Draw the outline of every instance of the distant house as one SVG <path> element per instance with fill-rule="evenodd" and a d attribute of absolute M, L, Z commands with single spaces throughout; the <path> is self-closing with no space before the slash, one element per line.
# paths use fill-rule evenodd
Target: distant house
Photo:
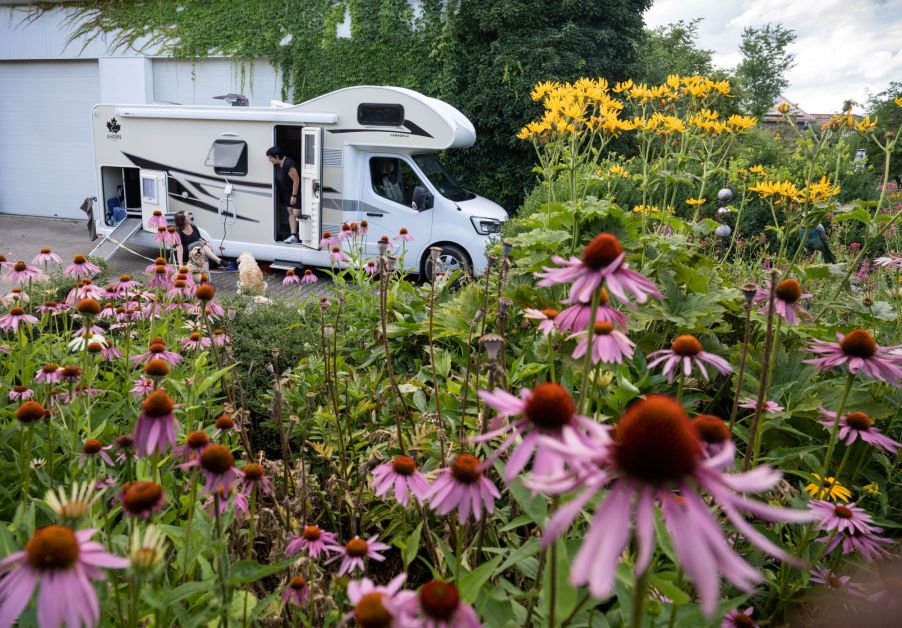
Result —
<path fill-rule="evenodd" d="M 783 114 L 780 110 L 782 105 L 788 106 L 790 118 L 794 120 L 797 128 L 801 130 L 808 128 L 820 128 L 836 114 L 829 113 L 820 113 L 812 114 L 805 111 L 797 104 L 792 102 L 781 94 L 774 103 L 771 109 L 766 112 L 760 121 L 761 127 L 773 134 L 778 133 L 780 128 L 783 124 Z M 861 116 L 853 116 L 857 120 Z"/>

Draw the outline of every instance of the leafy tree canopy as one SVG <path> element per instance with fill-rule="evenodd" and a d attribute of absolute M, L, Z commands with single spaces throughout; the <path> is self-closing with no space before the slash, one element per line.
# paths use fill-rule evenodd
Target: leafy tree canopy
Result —
<path fill-rule="evenodd" d="M 635 80 L 651 84 L 659 84 L 664 83 L 668 75 L 675 74 L 682 76 L 695 75 L 711 75 L 713 71 L 712 50 L 702 49 L 697 46 L 698 33 L 701 17 L 686 22 L 682 20 L 666 25 L 659 26 L 653 29 L 646 29 L 644 40 L 638 49 L 632 74 Z"/>
<path fill-rule="evenodd" d="M 794 66 L 794 55 L 786 50 L 796 38 L 795 32 L 780 25 L 770 23 L 760 28 L 748 27 L 743 30 L 740 49 L 743 59 L 736 69 L 736 74 L 741 90 L 741 101 L 745 109 L 759 118 L 771 108 L 779 95 L 789 84 L 785 74 Z"/>

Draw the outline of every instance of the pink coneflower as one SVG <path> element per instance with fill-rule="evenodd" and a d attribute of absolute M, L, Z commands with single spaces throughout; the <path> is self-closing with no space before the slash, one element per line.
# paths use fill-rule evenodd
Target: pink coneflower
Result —
<path fill-rule="evenodd" d="M 705 454 L 709 458 L 718 457 L 726 449 L 734 450 L 731 440 L 730 430 L 726 423 L 718 417 L 713 415 L 698 415 L 692 420 L 692 424 L 702 444 Z M 726 461 L 722 457 L 718 459 L 724 460 L 723 469 L 729 468 L 732 464 L 732 457 Z"/>
<path fill-rule="evenodd" d="M 339 242 L 347 240 L 353 237 L 353 232 L 350 224 L 346 223 L 343 223 L 339 231 L 337 238 Z"/>
<path fill-rule="evenodd" d="M 81 327 L 73 332 L 73 337 L 79 338 L 82 337 L 89 339 L 95 336 L 100 336 L 102 341 L 105 342 L 102 335 L 104 331 L 102 327 L 93 324 L 89 327 Z"/>
<path fill-rule="evenodd" d="M 271 484 L 266 476 L 264 467 L 258 463 L 251 462 L 244 465 L 241 469 L 242 478 L 240 488 L 247 496 L 251 495 L 252 490 L 256 487 L 258 492 L 268 495 L 272 492 Z"/>
<path fill-rule="evenodd" d="M 357 626 L 364 628 L 395 628 L 406 625 L 402 614 L 407 600 L 414 593 L 400 590 L 406 578 L 406 574 L 402 573 L 395 577 L 386 585 L 377 585 L 367 578 L 357 581 L 348 582 L 347 595 L 354 609 L 345 615 L 345 622 L 354 617 Z"/>
<path fill-rule="evenodd" d="M 54 363 L 47 363 L 35 373 L 35 381 L 39 383 L 48 384 L 56 383 L 60 381 L 61 377 L 60 367 Z"/>
<path fill-rule="evenodd" d="M 34 395 L 34 391 L 26 386 L 16 385 L 10 389 L 8 396 L 9 401 L 26 400 L 31 399 Z"/>
<path fill-rule="evenodd" d="M 283 592 L 283 599 L 284 603 L 300 607 L 304 605 L 309 593 L 309 585 L 306 579 L 300 575 L 296 575 L 291 578 L 288 583 Z"/>
<path fill-rule="evenodd" d="M 524 315 L 527 319 L 540 321 L 538 325 L 538 330 L 546 336 L 555 330 L 555 319 L 559 316 L 560 312 L 554 309 L 548 308 L 541 310 L 530 308 L 524 308 Z"/>
<path fill-rule="evenodd" d="M 167 245 L 168 241 L 167 233 L 167 229 L 165 225 L 158 225 L 156 228 L 156 232 L 153 237 L 154 241 L 162 247 Z"/>
<path fill-rule="evenodd" d="M 494 512 L 494 500 L 501 497 L 494 484 L 484 476 L 479 459 L 469 454 L 459 454 L 449 467 L 443 469 L 431 486 L 426 498 L 430 503 L 430 508 L 440 515 L 447 515 L 456 508 L 461 526 L 468 520 L 471 512 L 476 520 L 480 520 L 484 508 L 487 513 Z"/>
<path fill-rule="evenodd" d="M 161 227 L 165 229 L 167 226 L 167 221 L 163 214 L 160 210 L 154 210 L 151 217 L 147 223 L 147 227 L 151 230 L 155 230 Z"/>
<path fill-rule="evenodd" d="M 391 239 L 398 241 L 407 242 L 414 240 L 413 236 L 409 233 L 407 229 L 403 227 L 401 227 L 398 234 Z"/>
<path fill-rule="evenodd" d="M 368 541 L 356 536 L 343 546 L 336 545 L 332 549 L 338 553 L 326 563 L 330 563 L 341 558 L 342 560 L 338 573 L 341 576 L 358 571 L 365 571 L 364 558 L 368 558 L 380 562 L 386 558 L 380 552 L 391 548 L 387 545 L 378 541 L 378 535 L 374 535 Z"/>
<path fill-rule="evenodd" d="M 754 607 L 749 607 L 742 612 L 735 608 L 726 614 L 721 624 L 721 628 L 759 628 L 752 618 L 754 611 Z"/>
<path fill-rule="evenodd" d="M 78 382 L 81 378 L 82 372 L 80 367 L 73 365 L 66 365 L 61 368 L 59 373 L 61 381 L 71 383 Z"/>
<path fill-rule="evenodd" d="M 50 263 L 61 264 L 62 262 L 61 258 L 50 249 L 45 247 L 40 250 L 39 254 L 34 257 L 31 263 L 35 265 L 42 264 L 46 264 Z"/>
<path fill-rule="evenodd" d="M 194 294 L 194 287 L 185 280 L 175 279 L 165 293 L 168 299 L 176 299 L 187 300 L 192 298 Z"/>
<path fill-rule="evenodd" d="M 854 374 L 860 371 L 873 378 L 887 383 L 894 387 L 899 387 L 902 376 L 902 360 L 891 352 L 902 349 L 902 345 L 880 347 L 868 332 L 858 327 L 846 334 L 837 333 L 838 342 L 816 341 L 809 347 L 808 351 L 822 356 L 803 361 L 824 370 L 830 370 L 846 363 L 849 372 Z"/>
<path fill-rule="evenodd" d="M 210 444 L 201 451 L 199 456 L 181 465 L 180 468 L 199 467 L 204 477 L 205 482 L 203 492 L 212 495 L 217 491 L 230 492 L 234 482 L 242 477 L 242 473 L 234 467 L 234 456 L 228 447 L 217 444 Z"/>
<path fill-rule="evenodd" d="M 519 415 L 523 417 L 493 431 L 472 439 L 475 442 L 483 442 L 509 432 L 509 436 L 495 452 L 494 459 L 513 445 L 519 437 L 523 441 L 516 445 L 505 468 L 504 479 L 506 483 L 512 482 L 534 456 L 533 471 L 536 475 L 556 475 L 564 470 L 564 461 L 557 453 L 543 446 L 541 435 L 559 439 L 563 431 L 582 430 L 594 430 L 597 424 L 586 418 L 576 414 L 576 405 L 566 389 L 555 383 L 542 383 L 531 390 L 521 389 L 519 398 L 499 389 L 492 391 L 479 391 L 480 398 L 497 413 L 493 426 L 502 419 Z"/>
<path fill-rule="evenodd" d="M 697 368 L 705 380 L 709 379 L 708 373 L 705 367 L 706 363 L 724 375 L 730 374 L 732 369 L 729 363 L 721 357 L 704 351 L 700 342 L 694 335 L 681 335 L 674 340 L 670 350 L 660 350 L 647 355 L 652 361 L 646 366 L 650 369 L 663 362 L 664 363 L 663 374 L 672 384 L 681 363 L 683 375 L 688 378 L 691 374 L 693 365 Z"/>
<path fill-rule="evenodd" d="M 99 620 L 99 604 L 91 581 L 104 579 L 101 568 L 124 569 L 129 565 L 128 560 L 107 553 L 101 544 L 89 540 L 98 530 L 87 529 L 76 532 L 66 526 L 52 525 L 37 529 L 22 551 L 12 553 L 0 562 L 0 574 L 4 574 L 0 583 L 0 612 L 4 625 L 13 625 L 28 605 L 35 587 L 41 582 L 37 600 L 37 623 L 41 626 L 95 626 Z"/>
<path fill-rule="evenodd" d="M 330 260 L 334 263 L 339 263 L 348 260 L 347 256 L 343 253 L 339 245 L 333 245 L 330 250 Z"/>
<path fill-rule="evenodd" d="M 225 346 L 231 343 L 231 338 L 227 335 L 223 329 L 215 329 L 213 335 L 212 341 L 214 345 L 221 346 Z"/>
<path fill-rule="evenodd" d="M 238 423 L 228 414 L 222 414 L 215 419 L 214 423 L 215 431 L 213 436 L 216 437 L 223 433 L 236 432 L 241 432 L 242 429 Z"/>
<path fill-rule="evenodd" d="M 202 350 L 212 345 L 212 340 L 198 332 L 193 332 L 186 338 L 181 341 L 181 346 L 183 350 Z"/>
<path fill-rule="evenodd" d="M 591 319 L 591 302 L 579 302 L 563 310 L 555 319 L 555 324 L 558 329 L 563 332 L 577 333 L 586 330 Z M 618 329 L 625 332 L 628 327 L 628 319 L 627 315 L 609 305 L 609 296 L 605 288 L 599 288 L 599 306 L 596 310 L 595 322 L 607 322 L 612 324 Z"/>
<path fill-rule="evenodd" d="M 139 287 L 141 284 L 137 281 L 127 274 L 119 275 L 118 281 L 114 282 L 111 286 L 120 297 L 127 292 Z"/>
<path fill-rule="evenodd" d="M 78 254 L 73 257 L 73 262 L 65 268 L 63 272 L 64 276 L 72 278 L 89 277 L 94 274 L 99 273 L 100 269 L 95 265 L 89 262 L 85 256 Z"/>
<path fill-rule="evenodd" d="M 404 627 L 417 628 L 480 628 L 481 624 L 475 610 L 472 606 L 461 601 L 458 589 L 451 583 L 438 580 L 433 580 L 420 587 L 416 594 L 405 598 L 403 610 L 406 622 Z"/>
<path fill-rule="evenodd" d="M 815 540 L 821 543 L 827 543 L 825 554 L 832 552 L 837 546 L 842 545 L 842 555 L 849 554 L 858 551 L 866 561 L 871 562 L 879 558 L 888 558 L 893 555 L 881 546 L 896 542 L 891 538 L 883 537 L 876 535 L 884 531 L 881 527 L 869 526 L 869 531 L 863 532 L 854 528 L 829 536 L 821 537 Z"/>
<path fill-rule="evenodd" d="M 798 303 L 803 299 L 810 299 L 812 294 L 802 292 L 799 280 L 791 278 L 780 281 L 776 286 L 774 310 L 786 325 L 796 325 L 801 317 L 811 320 L 812 316 Z M 769 309 L 770 281 L 768 287 L 759 288 L 754 301 L 764 305 L 757 311 L 766 315 Z"/>
<path fill-rule="evenodd" d="M 83 443 L 82 450 L 79 460 L 80 464 L 84 464 L 88 457 L 93 456 L 97 456 L 106 463 L 113 466 L 114 462 L 107 452 L 108 450 L 112 449 L 112 445 L 104 446 L 101 441 L 95 438 L 90 438 Z"/>
<path fill-rule="evenodd" d="M 19 325 L 32 325 L 38 322 L 37 318 L 29 314 L 20 306 L 13 306 L 7 314 L 0 316 L 0 330 L 18 332 Z"/>
<path fill-rule="evenodd" d="M 22 261 L 11 264 L 8 268 L 8 279 L 14 283 L 21 285 L 33 281 L 40 281 L 46 277 L 40 269 L 29 265 Z"/>
<path fill-rule="evenodd" d="M 307 525 L 300 536 L 290 537 L 285 550 L 285 555 L 290 557 L 303 551 L 307 552 L 311 558 L 317 559 L 323 554 L 330 551 L 340 551 L 340 547 L 337 544 L 337 534 L 325 531 L 315 525 Z"/>
<path fill-rule="evenodd" d="M 594 325 L 594 335 L 591 360 L 593 364 L 603 363 L 614 364 L 619 364 L 632 357 L 635 345 L 621 332 L 615 329 L 613 323 L 597 321 Z M 571 357 L 577 359 L 585 355 L 588 348 L 588 333 L 584 331 L 573 335 L 569 339 L 580 338 Z"/>
<path fill-rule="evenodd" d="M 246 497 L 242 492 L 232 490 L 228 492 L 224 491 L 220 488 L 215 494 L 209 495 L 203 505 L 210 513 L 211 516 L 216 516 L 217 512 L 216 505 L 218 495 L 218 514 L 222 517 L 228 510 L 233 496 L 233 500 L 235 518 L 240 521 L 246 519 L 249 514 L 249 505 Z"/>
<path fill-rule="evenodd" d="M 358 233 L 361 235 L 366 235 L 368 232 L 368 223 L 366 220 L 362 220 L 359 224 L 358 229 Z"/>
<path fill-rule="evenodd" d="M 826 531 L 835 531 L 846 533 L 868 534 L 874 532 L 876 527 L 872 525 L 873 520 L 864 510 L 856 506 L 854 502 L 841 505 L 822 500 L 811 500 L 808 505 L 817 518 L 816 529 Z"/>
<path fill-rule="evenodd" d="M 31 300 L 28 294 L 19 287 L 13 287 L 9 293 L 0 298 L 0 304 L 5 305 L 13 304 L 15 305 L 28 304 Z M 40 308 L 38 308 L 39 314 L 40 312 Z"/>
<path fill-rule="evenodd" d="M 124 513 L 129 516 L 137 517 L 146 520 L 152 515 L 161 511 L 166 506 L 166 499 L 162 487 L 158 484 L 148 481 L 137 481 L 125 484 L 119 497 Z"/>
<path fill-rule="evenodd" d="M 816 566 L 811 572 L 811 581 L 824 586 L 831 591 L 839 591 L 846 587 L 851 579 L 851 576 L 839 576 L 830 570 L 822 566 Z"/>
<path fill-rule="evenodd" d="M 310 269 L 305 269 L 303 277 L 300 282 L 307 284 L 310 284 L 318 282 L 318 278 L 314 272 Z"/>
<path fill-rule="evenodd" d="M 398 455 L 388 462 L 378 466 L 373 471 L 373 478 L 372 486 L 377 497 L 383 497 L 394 487 L 394 499 L 403 506 L 408 506 L 408 494 L 412 493 L 419 503 L 422 504 L 429 489 L 429 485 L 424 476 L 419 471 L 415 460 L 405 455 Z"/>
<path fill-rule="evenodd" d="M 36 311 L 41 314 L 56 315 L 60 313 L 60 305 L 57 301 L 49 300 L 43 303 L 36 308 Z"/>
<path fill-rule="evenodd" d="M 225 311 L 216 301 L 211 300 L 203 305 L 203 311 L 209 319 L 215 319 L 224 315 Z M 192 314 L 201 315 L 201 306 L 197 306 L 192 310 Z"/>
<path fill-rule="evenodd" d="M 109 362 L 113 362 L 123 357 L 121 350 L 111 345 L 106 345 L 101 351 L 101 358 L 105 361 Z"/>
<path fill-rule="evenodd" d="M 784 407 L 772 401 L 763 401 L 763 411 L 769 414 L 773 414 L 784 411 Z M 753 410 L 757 409 L 757 399 L 748 398 L 741 401 L 737 407 Z"/>
<path fill-rule="evenodd" d="M 173 247 L 177 247 L 180 243 L 180 237 L 175 226 L 170 225 L 166 228 L 165 241 L 168 246 Z"/>
<path fill-rule="evenodd" d="M 900 443 L 881 433 L 874 425 L 873 419 L 866 413 L 856 411 L 847 413 L 840 418 L 839 423 L 840 427 L 838 435 L 839 439 L 849 447 L 859 438 L 864 442 L 891 454 L 895 454 L 900 447 Z M 820 410 L 825 419 L 817 421 L 831 431 L 836 421 L 836 413 L 832 412 L 821 406 Z"/>
<path fill-rule="evenodd" d="M 701 488 L 745 537 L 762 550 L 785 561 L 794 560 L 744 519 L 743 511 L 767 521 L 800 522 L 813 519 L 811 512 L 779 509 L 749 499 L 740 493 L 767 491 L 779 482 L 781 474 L 765 466 L 740 474 L 726 474 L 721 469 L 725 461 L 732 460 L 735 450 L 729 441 L 717 456 L 705 459 L 698 433 L 678 401 L 666 395 L 649 395 L 629 406 L 611 432 L 604 425 L 592 432 L 592 440 L 565 431 L 560 441 L 546 438 L 547 446 L 557 450 L 569 467 L 568 472 L 556 478 L 537 478 L 529 483 L 532 489 L 554 494 L 583 491 L 553 514 L 542 540 L 548 546 L 570 526 L 585 505 L 600 492 L 609 489 L 597 507 L 591 526 L 571 565 L 571 583 L 577 586 L 588 584 L 592 596 L 603 599 L 612 591 L 619 558 L 628 544 L 633 523 L 637 542 L 636 575 L 646 572 L 655 550 L 655 503 L 659 503 L 681 568 L 694 583 L 705 615 L 713 615 L 719 596 L 719 572 L 740 590 L 749 591 L 764 578 L 730 547 L 717 518 L 699 492 Z"/>
<path fill-rule="evenodd" d="M 149 287 L 162 288 L 169 288 L 171 280 L 167 266 L 161 266 L 156 266 L 147 284 Z"/>
<path fill-rule="evenodd" d="M 198 459 L 200 455 L 211 443 L 209 436 L 204 431 L 192 431 L 187 435 L 185 444 L 175 448 L 174 453 L 175 457 L 185 462 L 189 462 L 193 460 Z"/>
<path fill-rule="evenodd" d="M 621 302 L 628 303 L 628 292 L 639 303 L 645 303 L 649 296 L 660 299 L 662 295 L 652 281 L 640 274 L 629 269 L 625 260 L 626 256 L 616 236 L 609 233 L 602 233 L 594 238 L 585 248 L 581 260 L 572 255 L 568 261 L 556 255 L 552 257 L 552 261 L 558 264 L 558 268 L 544 268 L 543 272 L 537 274 L 541 279 L 536 285 L 547 286 L 572 282 L 568 302 L 572 304 L 590 302 L 594 293 L 604 283 L 605 288 Z"/>
<path fill-rule="evenodd" d="M 136 381 L 130 391 L 134 395 L 137 397 L 142 397 L 154 390 L 154 381 L 148 377 L 141 375 Z"/>
<path fill-rule="evenodd" d="M 154 272 L 155 268 L 158 266 L 166 266 L 168 261 L 163 257 L 157 257 L 152 263 L 145 267 L 144 271 L 146 274 L 150 274 Z"/>
<path fill-rule="evenodd" d="M 102 320 L 113 319 L 115 318 L 118 306 L 110 301 L 105 301 L 102 306 L 101 310 L 98 317 Z"/>
<path fill-rule="evenodd" d="M 106 392 L 106 389 L 96 388 L 90 387 L 85 384 L 79 384 L 73 388 L 71 394 L 65 391 L 59 391 L 55 393 L 55 397 L 59 398 L 62 403 L 67 404 L 80 397 L 94 398 Z"/>
<path fill-rule="evenodd" d="M 135 364 L 139 364 L 143 362 L 155 359 L 159 359 L 164 360 L 174 366 L 184 358 L 178 354 L 170 351 L 166 348 L 166 344 L 161 340 L 155 340 L 149 344 L 148 351 L 143 354 L 131 357 L 131 361 Z"/>
<path fill-rule="evenodd" d="M 164 454 L 176 445 L 176 437 L 175 433 L 177 424 L 174 413 L 175 405 L 169 395 L 161 388 L 148 394 L 142 404 L 142 413 L 138 418 L 134 433 L 135 449 L 140 455 L 147 456 L 157 453 Z"/>
<path fill-rule="evenodd" d="M 367 275 L 372 276 L 376 275 L 378 271 L 378 266 L 374 260 L 368 260 L 364 266 L 364 271 Z"/>
<path fill-rule="evenodd" d="M 323 231 L 322 238 L 320 241 L 320 249 L 330 249 L 334 245 L 338 243 L 338 239 L 332 236 L 331 232 L 327 231 Z"/>
<path fill-rule="evenodd" d="M 282 282 L 283 286 L 300 283 L 301 279 L 298 277 L 293 269 L 287 269 Z"/>
<path fill-rule="evenodd" d="M 892 253 L 887 256 L 879 257 L 874 260 L 875 265 L 884 268 L 889 268 L 902 269 L 902 255 Z"/>

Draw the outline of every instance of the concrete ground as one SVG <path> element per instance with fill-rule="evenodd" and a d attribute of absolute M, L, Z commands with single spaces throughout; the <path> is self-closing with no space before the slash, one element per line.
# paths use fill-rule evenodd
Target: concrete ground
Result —
<path fill-rule="evenodd" d="M 42 247 L 50 247 L 67 265 L 75 254 L 88 254 L 101 239 L 91 242 L 85 221 L 0 214 L 0 252 L 9 262 L 24 261 L 29 263 Z M 319 272 L 319 283 L 282 286 L 283 271 L 271 271 L 262 265 L 268 288 L 265 295 L 271 298 L 285 298 L 302 300 L 330 292 L 331 283 L 328 277 Z M 108 262 L 109 272 L 114 275 L 125 274 L 141 276 L 145 267 L 158 255 L 157 249 L 128 244 L 134 253 L 119 249 Z M 237 290 L 237 272 L 212 271 L 210 279 L 221 295 L 233 295 Z M 0 277 L 0 294 L 5 294 L 12 287 L 3 273 Z"/>

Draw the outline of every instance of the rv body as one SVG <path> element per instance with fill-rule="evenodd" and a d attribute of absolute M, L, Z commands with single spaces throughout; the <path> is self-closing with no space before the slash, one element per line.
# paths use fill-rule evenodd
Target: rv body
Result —
<path fill-rule="evenodd" d="M 93 139 L 98 195 L 105 209 L 97 232 L 110 234 L 122 212 L 112 210 L 117 203 L 130 216 L 142 215 L 141 239 L 154 242 L 147 223 L 156 209 L 169 217 L 181 210 L 191 211 L 201 233 L 222 255 L 234 257 L 246 251 L 277 266 L 331 266 L 329 248 L 320 246 L 325 231 L 337 236 L 343 223 L 366 221 L 365 255 L 376 255 L 380 238 L 388 235 L 397 255 L 403 243 L 394 239 L 403 227 L 414 239 L 403 244 L 405 269 L 415 273 L 425 272 L 430 247 L 442 246 L 442 261 L 450 270 L 465 264 L 478 274 L 486 267 L 485 246 L 508 215 L 495 203 L 464 190 L 434 157 L 437 152 L 471 146 L 475 140 L 474 127 L 460 111 L 443 102 L 403 88 L 362 86 L 339 90 L 297 105 L 274 103 L 269 107 L 222 107 L 100 104 L 93 108 Z M 300 176 L 301 244 L 279 243 L 288 233 L 287 214 L 278 202 L 273 167 L 264 154 L 270 146 L 278 146 L 297 162 Z"/>

